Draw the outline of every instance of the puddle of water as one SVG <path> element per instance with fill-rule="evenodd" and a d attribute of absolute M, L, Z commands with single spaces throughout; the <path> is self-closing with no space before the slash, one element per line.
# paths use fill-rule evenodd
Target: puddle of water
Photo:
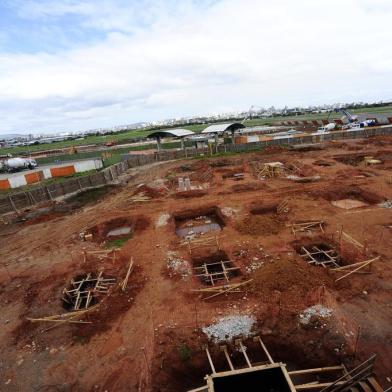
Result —
<path fill-rule="evenodd" d="M 113 229 L 107 233 L 106 237 L 120 236 L 130 234 L 131 232 L 131 227 L 119 227 L 121 228 L 117 228 Z"/>
<path fill-rule="evenodd" d="M 368 206 L 369 204 L 366 203 L 358 200 L 350 199 L 341 199 L 343 200 L 332 201 L 331 204 L 336 207 L 346 209 L 350 209 Z"/>
<path fill-rule="evenodd" d="M 184 238 L 190 235 L 198 234 L 203 233 L 214 231 L 219 231 L 221 230 L 221 226 L 219 224 L 215 223 L 209 223 L 211 224 L 206 224 L 190 227 L 177 228 L 176 230 L 176 234 L 181 237 Z"/>
<path fill-rule="evenodd" d="M 197 219 L 192 219 L 182 222 L 179 227 L 175 229 L 177 235 L 183 238 L 203 233 L 214 231 L 219 231 L 222 229 L 215 219 L 211 217 L 201 217 Z"/>

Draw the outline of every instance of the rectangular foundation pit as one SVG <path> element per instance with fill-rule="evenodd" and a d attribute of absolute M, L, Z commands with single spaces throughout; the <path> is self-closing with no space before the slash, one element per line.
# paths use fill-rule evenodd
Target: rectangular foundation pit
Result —
<path fill-rule="evenodd" d="M 343 186 L 335 188 L 330 189 L 321 193 L 314 193 L 315 196 L 320 196 L 331 203 L 334 206 L 338 208 L 347 209 L 366 207 L 370 205 L 377 204 L 385 200 L 383 197 L 375 193 L 361 188 L 357 186 L 352 185 L 350 186 Z"/>
<path fill-rule="evenodd" d="M 235 266 L 229 259 L 227 255 L 224 251 L 219 251 L 211 255 L 200 257 L 193 257 L 192 259 L 194 274 L 200 281 L 204 285 L 214 286 L 221 283 L 225 284 L 235 277 L 240 275 L 240 268 Z"/>
<path fill-rule="evenodd" d="M 320 266 L 326 268 L 338 268 L 341 264 L 341 258 L 339 254 L 332 245 L 326 243 L 322 243 L 318 242 L 318 243 L 309 244 L 305 245 L 300 245 L 295 248 L 297 252 L 307 263 L 311 265 Z"/>
<path fill-rule="evenodd" d="M 224 226 L 224 222 L 223 217 L 220 211 L 217 207 L 203 209 L 174 214 L 175 226 L 176 235 L 182 238 L 193 238 L 210 232 L 221 231 Z"/>
<path fill-rule="evenodd" d="M 391 160 L 391 153 L 385 152 L 383 154 L 375 153 L 363 154 L 365 153 L 359 154 L 355 154 L 339 155 L 332 158 L 337 161 L 344 164 L 359 167 L 357 166 L 363 167 L 376 166 L 381 165 L 387 161 Z"/>
<path fill-rule="evenodd" d="M 263 367 L 246 369 L 223 373 L 223 374 L 212 375 L 210 378 L 210 385 L 213 384 L 213 389 L 208 389 L 217 392 L 237 391 L 242 390 L 250 392 L 263 391 L 271 391 L 288 392 L 293 391 L 285 375 L 283 368 L 279 365 L 271 365 L 268 367 Z"/>

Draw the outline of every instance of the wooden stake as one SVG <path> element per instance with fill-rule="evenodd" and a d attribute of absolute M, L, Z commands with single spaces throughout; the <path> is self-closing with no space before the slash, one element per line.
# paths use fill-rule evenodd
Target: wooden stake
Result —
<path fill-rule="evenodd" d="M 122 284 L 122 291 L 124 292 L 127 285 L 130 274 L 133 268 L 134 262 L 132 256 L 131 259 L 129 267 L 127 271 L 127 273 L 124 280 Z"/>

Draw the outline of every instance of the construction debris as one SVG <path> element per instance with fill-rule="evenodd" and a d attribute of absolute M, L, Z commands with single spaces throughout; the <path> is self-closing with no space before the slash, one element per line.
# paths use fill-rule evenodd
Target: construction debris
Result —
<path fill-rule="evenodd" d="M 287 213 L 289 210 L 288 204 L 289 198 L 286 198 L 278 205 L 276 210 L 277 214 Z"/>
<path fill-rule="evenodd" d="M 258 170 L 257 175 L 258 178 L 261 179 L 269 178 L 278 177 L 282 176 L 284 173 L 284 164 L 280 162 L 270 162 L 268 163 L 264 163 L 261 169 Z"/>
<path fill-rule="evenodd" d="M 43 322 L 64 323 L 92 323 L 88 321 L 82 321 L 76 320 L 76 319 L 85 314 L 92 311 L 97 309 L 99 306 L 99 304 L 92 306 L 87 309 L 71 312 L 60 314 L 54 315 L 38 318 L 29 318 L 29 317 L 26 319 L 32 322 Z"/>
<path fill-rule="evenodd" d="M 140 192 L 130 198 L 130 201 L 131 203 L 144 202 L 150 201 L 152 198 L 146 195 L 146 192 Z"/>
<path fill-rule="evenodd" d="M 87 241 L 92 241 L 93 239 L 93 235 L 91 234 L 88 234 L 84 235 L 84 240 Z"/>
<path fill-rule="evenodd" d="M 172 275 L 178 275 L 182 277 L 184 279 L 191 275 L 192 273 L 190 265 L 188 261 L 183 259 L 179 257 L 177 253 L 173 251 L 168 251 L 167 254 L 166 264 L 171 276 Z"/>
<path fill-rule="evenodd" d="M 352 274 L 357 272 L 363 268 L 369 265 L 375 261 L 380 259 L 380 256 L 377 257 L 372 259 L 342 267 L 334 269 L 332 270 L 337 271 L 342 271 L 343 269 L 347 269 L 357 266 L 355 267 L 358 267 L 351 271 L 335 280 L 335 282 L 339 281 L 351 275 Z"/>
<path fill-rule="evenodd" d="M 206 247 L 211 248 L 215 246 L 216 250 L 220 250 L 219 239 L 223 237 L 221 236 L 219 237 L 215 235 L 216 236 L 208 236 L 197 238 L 193 237 L 189 237 L 184 240 L 180 242 L 180 246 L 184 246 L 184 245 L 188 246 L 189 254 L 191 254 L 194 250 L 199 248 Z"/>
<path fill-rule="evenodd" d="M 366 156 L 364 159 L 363 164 L 364 162 L 365 166 L 368 166 L 380 164 L 382 163 L 382 161 L 378 159 L 375 159 L 371 156 Z"/>
<path fill-rule="evenodd" d="M 302 183 L 307 183 L 319 181 L 321 178 L 319 175 L 302 177 L 294 175 L 287 175 L 286 178 L 295 182 Z"/>
<path fill-rule="evenodd" d="M 286 226 L 291 227 L 291 229 L 293 234 L 296 235 L 297 232 L 312 232 L 312 229 L 320 229 L 321 232 L 324 233 L 324 221 L 308 221 L 306 222 L 296 222 L 288 225 Z"/>

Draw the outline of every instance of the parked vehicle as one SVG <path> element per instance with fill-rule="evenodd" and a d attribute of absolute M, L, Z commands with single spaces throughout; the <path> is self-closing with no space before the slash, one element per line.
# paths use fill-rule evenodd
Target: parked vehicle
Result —
<path fill-rule="evenodd" d="M 38 165 L 35 159 L 27 158 L 21 158 L 17 157 L 15 158 L 11 158 L 4 160 L 0 162 L 0 171 L 11 172 L 15 172 L 23 170 L 29 170 L 34 169 Z"/>

